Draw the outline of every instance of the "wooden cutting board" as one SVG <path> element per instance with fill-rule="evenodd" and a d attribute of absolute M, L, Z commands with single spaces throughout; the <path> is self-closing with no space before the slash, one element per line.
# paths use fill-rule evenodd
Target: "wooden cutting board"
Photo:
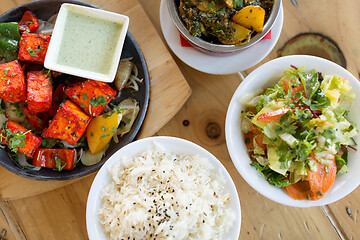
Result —
<path fill-rule="evenodd" d="M 119 13 L 124 14 L 130 17 L 130 21 L 129 30 L 136 40 L 140 47 L 146 59 L 150 75 L 150 100 L 147 114 L 138 138 L 142 138 L 152 136 L 168 122 L 178 111 L 183 105 L 191 94 L 191 90 L 188 84 L 146 14 L 137 0 L 88 0 L 88 2 L 106 10 Z M 82 179 L 76 179 L 67 181 L 49 182 L 45 182 L 26 179 L 16 175 L 0 167 L 0 198 L 5 200 L 22 198 L 42 193 L 73 183 Z M 28 0 L 12 0 L 10 5 L 8 0 L 6 5 L 0 5 L 0 14 L 15 6 L 30 1 Z M 83 178 L 83 181 L 92 181 L 95 173 Z"/>

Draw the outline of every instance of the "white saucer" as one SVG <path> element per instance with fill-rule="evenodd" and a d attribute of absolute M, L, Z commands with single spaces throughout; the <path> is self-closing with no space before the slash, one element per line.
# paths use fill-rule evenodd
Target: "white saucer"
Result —
<path fill-rule="evenodd" d="M 180 58 L 183 62 L 197 70 L 207 73 L 220 75 L 223 74 L 231 74 L 245 70 L 255 65 L 265 58 L 268 55 L 275 45 L 280 35 L 283 23 L 283 7 L 281 3 L 279 14 L 274 23 L 274 25 L 271 30 L 272 32 L 272 39 L 265 39 L 260 41 L 253 46 L 234 54 L 224 55 L 211 55 L 203 53 L 191 47 L 182 47 L 180 43 L 180 34 L 171 19 L 167 6 L 166 0 L 162 0 L 160 7 L 160 22 L 162 31 L 165 39 L 169 46 L 176 56 Z"/>

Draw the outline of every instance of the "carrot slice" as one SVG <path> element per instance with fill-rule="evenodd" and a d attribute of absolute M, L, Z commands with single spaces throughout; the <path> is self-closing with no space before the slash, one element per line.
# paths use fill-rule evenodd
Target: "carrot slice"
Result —
<path fill-rule="evenodd" d="M 316 165 L 317 171 L 312 171 L 308 170 L 309 183 L 312 193 L 311 197 L 313 200 L 322 198 L 326 192 L 330 189 L 333 184 L 335 180 L 337 169 L 335 159 L 335 157 L 332 157 L 332 159 L 329 159 L 333 162 L 329 165 L 324 165 L 316 161 Z"/>
<path fill-rule="evenodd" d="M 274 121 L 278 119 L 282 116 L 286 114 L 288 112 L 289 108 L 280 108 L 280 109 L 266 113 L 261 114 L 257 117 L 257 121 L 264 122 L 270 122 Z"/>
<path fill-rule="evenodd" d="M 299 181 L 296 183 L 285 187 L 290 197 L 296 200 L 305 200 L 309 198 L 310 196 L 310 199 L 312 194 L 309 183 L 308 181 Z"/>
<path fill-rule="evenodd" d="M 333 163 L 327 166 L 320 163 L 316 160 L 316 165 L 317 171 L 312 171 L 308 170 L 308 175 L 309 181 L 300 181 L 294 184 L 287 186 L 286 189 L 289 194 L 293 199 L 300 200 L 308 199 L 313 200 L 317 200 L 322 198 L 326 192 L 330 189 L 333 184 L 335 180 L 337 170 L 334 156 L 331 160 Z M 312 153 L 312 159 L 315 159 L 314 153 Z"/>

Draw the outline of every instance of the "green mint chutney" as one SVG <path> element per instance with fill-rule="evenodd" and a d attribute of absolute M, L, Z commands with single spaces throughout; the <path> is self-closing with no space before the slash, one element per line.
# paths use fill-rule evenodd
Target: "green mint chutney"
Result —
<path fill-rule="evenodd" d="M 109 74 L 111 67 L 111 62 L 114 58 L 116 48 L 123 24 L 106 19 L 86 15 L 86 12 L 79 11 L 75 8 L 69 7 L 66 15 L 62 39 L 57 57 L 57 63 L 65 66 L 74 67 L 84 70 L 104 74 Z"/>

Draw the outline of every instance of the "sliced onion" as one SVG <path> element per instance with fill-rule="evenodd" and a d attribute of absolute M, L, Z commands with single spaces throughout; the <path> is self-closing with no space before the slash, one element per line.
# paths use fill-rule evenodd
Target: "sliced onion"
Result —
<path fill-rule="evenodd" d="M 4 126 L 3 125 L 7 120 L 7 118 L 5 114 L 1 113 L 0 114 L 0 127 Z"/>
<path fill-rule="evenodd" d="M 102 151 L 96 154 L 92 154 L 89 150 L 85 151 L 84 152 L 81 158 L 81 160 L 82 164 L 86 166 L 90 166 L 96 164 L 101 161 L 102 158 L 105 154 L 105 147 Z"/>
<path fill-rule="evenodd" d="M 78 163 L 81 159 L 83 155 L 84 151 L 83 148 L 81 148 L 76 157 L 77 158 L 75 163 Z"/>
<path fill-rule="evenodd" d="M 39 20 L 39 27 L 36 32 L 37 34 L 50 35 L 52 34 L 54 28 L 54 24 L 52 23 L 47 22 L 45 21 Z"/>
<path fill-rule="evenodd" d="M 22 166 L 24 168 L 36 171 L 38 171 L 42 168 L 41 167 L 30 164 L 26 161 L 26 156 L 24 154 L 18 153 L 18 157 L 17 161 L 21 167 Z"/>
<path fill-rule="evenodd" d="M 72 149 L 75 151 L 73 162 L 73 165 L 74 167 L 77 162 L 77 156 L 78 154 L 76 149 Z"/>
<path fill-rule="evenodd" d="M 47 21 L 49 23 L 55 24 L 56 22 L 56 21 L 58 14 L 55 14 L 51 16 Z"/>
<path fill-rule="evenodd" d="M 39 19 L 38 18 L 39 24 L 39 26 L 36 32 L 36 33 L 40 33 L 40 32 L 44 27 L 46 23 L 46 21 Z"/>
<path fill-rule="evenodd" d="M 119 61 L 130 61 L 134 58 L 133 57 L 130 57 L 122 59 Z"/>
<path fill-rule="evenodd" d="M 134 63 L 133 70 L 134 74 L 133 75 L 137 77 L 138 75 L 138 68 Z"/>
<path fill-rule="evenodd" d="M 116 135 L 120 135 L 120 137 L 121 137 L 130 131 L 133 124 L 139 112 L 139 109 L 138 102 L 134 99 L 129 98 L 124 100 L 118 105 L 121 105 L 124 112 L 122 118 L 122 122 L 126 125 L 122 128 L 118 128 L 116 132 Z"/>

